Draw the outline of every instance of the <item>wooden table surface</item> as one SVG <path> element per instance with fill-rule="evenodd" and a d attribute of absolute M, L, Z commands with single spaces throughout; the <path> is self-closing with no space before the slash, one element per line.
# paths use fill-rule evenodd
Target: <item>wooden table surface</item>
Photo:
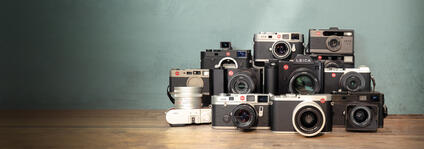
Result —
<path fill-rule="evenodd" d="M 247 132 L 241 132 L 237 130 L 219 130 L 213 129 L 208 125 L 191 125 L 183 127 L 169 127 L 165 120 L 164 110 L 43 110 L 22 111 L 10 110 L 0 110 L 0 148 L 95 148 L 208 148 L 229 148 L 233 149 L 242 148 L 346 148 L 424 148 L 424 115 L 391 115 L 385 119 L 385 128 L 380 129 L 375 133 L 357 133 L 347 132 L 342 128 L 334 128 L 332 132 L 315 138 L 306 138 L 297 134 L 279 134 L 273 133 L 269 130 L 258 130 Z"/>

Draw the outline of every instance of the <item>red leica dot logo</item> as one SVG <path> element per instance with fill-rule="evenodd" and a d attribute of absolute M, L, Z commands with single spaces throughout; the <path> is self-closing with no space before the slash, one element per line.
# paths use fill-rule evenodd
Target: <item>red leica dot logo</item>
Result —
<path fill-rule="evenodd" d="M 277 38 L 281 38 L 281 35 L 277 35 Z"/>
<path fill-rule="evenodd" d="M 226 52 L 226 56 L 230 56 L 230 52 Z"/>
<path fill-rule="evenodd" d="M 325 103 L 325 99 L 323 98 L 321 98 L 320 101 L 321 103 Z"/>
<path fill-rule="evenodd" d="M 175 72 L 175 75 L 178 76 L 180 74 L 177 70 L 177 72 Z"/>
<path fill-rule="evenodd" d="M 242 96 L 241 95 L 240 100 L 244 100 L 245 98 L 246 97 Z"/>
<path fill-rule="evenodd" d="M 334 78 L 337 76 L 335 75 L 337 74 L 333 73 L 330 75 Z"/>
<path fill-rule="evenodd" d="M 229 71 L 228 74 L 229 76 L 233 76 L 234 72 L 233 71 Z"/>
<path fill-rule="evenodd" d="M 318 60 L 322 60 L 322 56 L 318 56 Z"/>
<path fill-rule="evenodd" d="M 289 68 L 289 66 L 287 64 L 283 66 L 284 71 L 285 70 L 288 70 Z"/>

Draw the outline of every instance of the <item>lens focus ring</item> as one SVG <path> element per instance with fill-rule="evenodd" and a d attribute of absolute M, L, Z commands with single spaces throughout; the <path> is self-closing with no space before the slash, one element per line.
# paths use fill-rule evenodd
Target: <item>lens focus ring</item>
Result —
<path fill-rule="evenodd" d="M 272 54 L 278 59 L 285 59 L 289 57 L 291 53 L 291 47 L 289 43 L 285 41 L 277 41 L 279 42 L 275 42 L 272 47 Z"/>

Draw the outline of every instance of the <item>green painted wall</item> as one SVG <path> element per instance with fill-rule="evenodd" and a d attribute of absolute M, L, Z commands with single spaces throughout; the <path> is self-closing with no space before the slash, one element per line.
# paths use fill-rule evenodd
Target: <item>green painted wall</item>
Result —
<path fill-rule="evenodd" d="M 19 1 L 1 2 L 0 11 L 1 22 L 0 27 L 0 109 L 165 109 L 172 106 L 165 95 L 165 90 L 168 83 L 168 72 L 170 68 L 197 68 L 200 64 L 200 51 L 206 48 L 217 48 L 219 41 L 232 41 L 233 47 L 251 49 L 253 34 L 262 31 L 298 31 L 307 34 L 308 28 L 326 28 L 332 26 L 355 29 L 356 33 L 355 40 L 357 64 L 370 65 L 377 81 L 377 90 L 384 92 L 390 113 L 424 113 L 424 67 L 422 62 L 424 54 L 424 0 L 320 0 L 296 0 L 292 1 L 280 0 L 265 1 L 245 0 L 230 1 L 226 0 L 200 1 L 196 0 L 96 0 L 39 0 L 37 1 Z"/>

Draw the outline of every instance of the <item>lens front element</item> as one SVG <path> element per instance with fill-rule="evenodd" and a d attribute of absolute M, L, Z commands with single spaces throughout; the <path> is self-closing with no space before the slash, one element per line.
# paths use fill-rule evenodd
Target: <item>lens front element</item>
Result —
<path fill-rule="evenodd" d="M 237 128 L 244 129 L 249 129 L 257 123 L 257 117 L 256 112 L 253 107 L 247 104 L 241 104 L 239 105 L 233 109 L 232 114 L 233 114 L 232 119 L 233 123 Z"/>

